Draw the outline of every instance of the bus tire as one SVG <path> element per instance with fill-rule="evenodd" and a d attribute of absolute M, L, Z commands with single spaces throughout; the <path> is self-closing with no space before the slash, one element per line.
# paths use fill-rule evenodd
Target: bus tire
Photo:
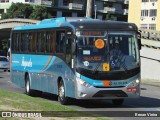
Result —
<path fill-rule="evenodd" d="M 69 104 L 68 103 L 68 99 L 65 95 L 65 88 L 64 84 L 62 80 L 61 79 L 58 85 L 58 101 L 63 105 Z"/>
<path fill-rule="evenodd" d="M 25 77 L 25 93 L 30 96 L 32 95 L 32 90 L 30 88 L 30 79 L 28 73 Z"/>
<path fill-rule="evenodd" d="M 113 99 L 112 102 L 114 105 L 122 105 L 124 101 L 124 99 Z"/>

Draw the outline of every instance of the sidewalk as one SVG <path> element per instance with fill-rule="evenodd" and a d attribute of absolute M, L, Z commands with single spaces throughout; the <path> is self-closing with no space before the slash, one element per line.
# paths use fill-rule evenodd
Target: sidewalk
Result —
<path fill-rule="evenodd" d="M 160 87 L 160 80 L 156 80 L 146 79 L 142 79 L 141 82 L 143 84 L 151 85 L 155 86 Z"/>

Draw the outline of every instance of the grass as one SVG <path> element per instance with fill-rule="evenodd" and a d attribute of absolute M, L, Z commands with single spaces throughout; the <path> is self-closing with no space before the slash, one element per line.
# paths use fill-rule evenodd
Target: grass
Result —
<path fill-rule="evenodd" d="M 13 93 L 8 91 L 0 90 L 0 97 L 1 95 L 0 101 L 0 105 L 4 105 L 9 106 L 12 108 L 15 108 L 17 110 L 29 110 L 38 111 L 36 110 L 41 111 L 75 111 L 75 110 L 66 106 L 59 105 L 54 103 L 51 101 L 47 101 L 43 99 L 39 98 L 32 97 L 22 94 Z M 1 111 L 1 107 L 0 109 Z"/>
<path fill-rule="evenodd" d="M 64 119 L 83 119 L 83 117 L 78 117 L 81 116 L 85 116 L 85 120 L 86 119 L 106 120 L 108 118 L 96 117 L 94 119 L 94 115 L 88 114 L 89 113 L 80 112 L 70 107 L 61 105 L 56 103 L 55 102 L 46 100 L 41 98 L 31 97 L 24 94 L 20 94 L 7 91 L 3 90 L 0 90 L 0 111 L 39 111 L 37 112 L 42 111 L 42 114 L 44 110 L 45 112 L 45 114 L 49 114 L 51 111 L 53 114 L 50 119 L 50 117 L 47 117 L 47 120 L 49 119 L 54 120 L 52 119 L 63 119 L 63 117 L 68 115 L 70 117 L 65 117 Z M 54 115 L 58 117 L 55 118 Z M 15 118 L 15 120 L 19 119 L 17 118 Z M 59 111 L 60 112 L 55 112 L 55 111 Z M 29 118 L 24 118 L 27 119 L 31 119 Z M 40 119 L 38 118 L 38 120 L 42 120 Z M 66 112 L 61 112 L 64 111 Z M 0 120 L 2 119 L 1 117 Z M 6 120 L 5 118 L 4 120 Z M 60 115 L 57 115 L 58 114 Z"/>

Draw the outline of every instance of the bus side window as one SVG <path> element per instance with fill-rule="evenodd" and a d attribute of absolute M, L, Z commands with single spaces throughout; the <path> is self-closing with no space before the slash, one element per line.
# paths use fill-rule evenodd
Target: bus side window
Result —
<path fill-rule="evenodd" d="M 37 46 L 37 52 L 44 52 L 45 50 L 45 42 L 46 38 L 44 37 L 46 37 L 46 33 L 44 32 L 38 32 Z"/>
<path fill-rule="evenodd" d="M 41 52 L 41 48 L 40 50 L 41 46 L 41 32 L 38 32 L 37 35 L 37 52 Z"/>
<path fill-rule="evenodd" d="M 51 50 L 50 46 L 51 34 L 49 30 L 47 33 L 46 31 L 46 52 L 49 53 L 50 53 L 50 48 Z"/>
<path fill-rule="evenodd" d="M 56 34 L 52 31 L 48 31 L 46 34 L 46 52 L 49 53 L 53 53 L 54 47 L 54 34 Z"/>
<path fill-rule="evenodd" d="M 25 39 L 26 35 L 25 37 L 26 33 L 22 33 L 21 38 L 21 43 L 20 48 L 21 46 L 21 51 L 22 53 L 25 49 Z"/>
<path fill-rule="evenodd" d="M 28 52 L 29 48 L 29 33 L 26 33 L 25 36 L 24 47 L 25 45 L 24 50 L 26 52 Z"/>
<path fill-rule="evenodd" d="M 35 52 L 35 32 L 31 32 L 33 33 L 29 33 L 29 52 Z"/>
<path fill-rule="evenodd" d="M 68 38 L 66 41 L 66 61 L 69 65 L 71 62 L 71 58 L 72 56 L 71 55 L 72 51 L 71 46 L 72 48 L 71 44 L 72 45 L 71 39 Z"/>
<path fill-rule="evenodd" d="M 16 49 L 14 49 L 17 53 L 19 51 L 19 47 L 20 37 L 20 33 L 16 33 L 15 36 L 15 41 L 14 46 L 15 44 L 14 48 Z"/>
<path fill-rule="evenodd" d="M 16 37 L 16 33 L 14 33 L 12 34 L 11 45 L 11 50 L 14 51 L 14 49 L 15 45 L 14 47 Z"/>
<path fill-rule="evenodd" d="M 41 45 L 41 52 L 45 52 L 45 48 L 46 40 L 46 32 L 42 32 Z"/>
<path fill-rule="evenodd" d="M 65 31 L 56 31 L 56 53 L 64 53 L 65 51 Z"/>

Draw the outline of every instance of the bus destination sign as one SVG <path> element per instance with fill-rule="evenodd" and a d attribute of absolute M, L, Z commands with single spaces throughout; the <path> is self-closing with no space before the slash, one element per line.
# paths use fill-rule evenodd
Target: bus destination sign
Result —
<path fill-rule="evenodd" d="M 81 31 L 80 34 L 84 36 L 104 36 L 105 32 L 99 31 Z"/>

